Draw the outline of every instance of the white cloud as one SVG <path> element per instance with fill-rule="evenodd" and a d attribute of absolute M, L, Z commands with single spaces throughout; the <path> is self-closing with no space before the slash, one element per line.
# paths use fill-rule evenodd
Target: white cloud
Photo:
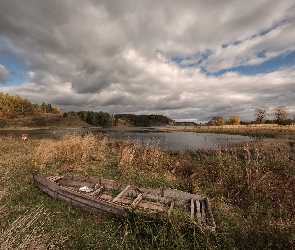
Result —
<path fill-rule="evenodd" d="M 10 43 L 10 52 L 20 59 L 25 68 L 30 72 L 28 82 L 20 86 L 1 86 L 0 91 L 20 95 L 34 102 L 48 102 L 61 107 L 62 111 L 87 109 L 114 113 L 160 113 L 176 118 L 206 120 L 216 114 L 227 117 L 233 114 L 241 114 L 243 119 L 253 119 L 253 108 L 262 105 L 289 105 L 293 107 L 294 93 L 294 68 L 279 68 L 274 72 L 249 76 L 240 73 L 230 72 L 220 76 L 209 76 L 202 71 L 214 72 L 242 65 L 258 65 L 265 61 L 295 50 L 294 43 L 295 37 L 295 14 L 294 4 L 287 0 L 239 1 L 230 0 L 222 1 L 180 1 L 172 0 L 154 1 L 135 1 L 126 0 L 114 2 L 110 1 L 45 1 L 29 0 L 25 2 L 5 2 L 1 4 L 0 17 L 0 36 Z"/>
<path fill-rule="evenodd" d="M 0 83 L 6 83 L 6 82 L 8 79 L 10 73 L 4 66 L 0 64 Z"/>
<path fill-rule="evenodd" d="M 211 54 L 201 65 L 206 68 L 210 72 L 216 72 L 223 69 L 228 69 L 233 67 L 249 65 L 258 65 L 266 61 L 291 51 L 295 51 L 295 22 L 287 22 L 282 25 L 277 27 L 270 31 L 266 34 L 259 34 L 255 36 L 245 40 L 241 41 L 237 44 L 232 44 L 226 47 L 220 47 Z"/>

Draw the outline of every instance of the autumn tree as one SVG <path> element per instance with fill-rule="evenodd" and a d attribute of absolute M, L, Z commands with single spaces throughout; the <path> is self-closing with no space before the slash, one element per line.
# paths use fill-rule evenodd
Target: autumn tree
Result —
<path fill-rule="evenodd" d="M 226 120 L 222 117 L 220 116 L 216 116 L 212 118 L 208 123 L 208 125 L 219 126 L 225 125 L 226 124 Z"/>
<path fill-rule="evenodd" d="M 31 115 L 35 114 L 35 109 L 29 100 L 25 99 L 22 99 L 19 95 L 11 96 L 7 94 L 0 93 L 0 115 L 3 117 L 11 118 L 18 115 Z"/>
<path fill-rule="evenodd" d="M 20 115 L 23 116 L 29 116 L 34 115 L 38 112 L 42 111 L 42 113 L 60 113 L 60 109 L 57 107 L 55 108 L 50 105 L 52 104 L 47 104 L 43 102 L 42 106 L 37 104 L 32 104 L 29 100 L 21 98 L 19 95 L 11 96 L 8 94 L 4 94 L 0 91 L 0 117 L 2 117 L 6 119 L 16 117 Z"/>
<path fill-rule="evenodd" d="M 51 113 L 56 114 L 61 114 L 61 111 L 59 107 L 54 107 L 53 112 Z"/>
<path fill-rule="evenodd" d="M 44 113 L 51 113 L 55 110 L 54 109 L 51 104 L 48 104 L 43 102 L 40 107 L 41 107 L 42 110 L 44 110 Z"/>
<path fill-rule="evenodd" d="M 239 125 L 240 123 L 240 117 L 235 115 L 231 115 L 233 116 L 229 117 L 228 121 L 227 119 L 227 124 L 230 125 Z"/>
<path fill-rule="evenodd" d="M 255 109 L 255 113 L 254 114 L 255 118 L 255 122 L 259 124 L 263 124 L 265 123 L 268 107 L 264 106 L 262 106 L 260 107 Z"/>
<path fill-rule="evenodd" d="M 288 110 L 286 106 L 279 106 L 275 108 L 274 108 L 273 112 L 278 123 L 280 124 L 281 123 L 285 123 L 283 122 L 289 119 L 289 114 Z"/>

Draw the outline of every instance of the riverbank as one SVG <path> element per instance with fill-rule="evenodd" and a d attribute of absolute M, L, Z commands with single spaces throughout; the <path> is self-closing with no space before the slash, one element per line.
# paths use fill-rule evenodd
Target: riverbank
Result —
<path fill-rule="evenodd" d="M 276 138 L 287 137 L 291 135 L 295 135 L 295 126 L 293 125 L 286 126 L 275 124 L 252 124 L 248 125 L 235 125 L 213 126 L 202 125 L 192 126 L 162 126 L 156 127 L 155 131 L 172 132 L 179 132 L 181 131 L 186 132 L 205 133 L 228 134 L 249 136 L 257 138 Z M 0 130 L 22 130 L 47 129 L 74 129 L 87 128 L 92 129 L 94 127 L 82 121 L 78 116 L 72 116 L 62 117 L 61 115 L 51 114 L 39 114 L 38 116 L 20 117 L 0 121 Z M 124 128 L 124 126 L 120 126 L 120 128 Z M 130 128 L 128 125 L 126 128 Z"/>
<path fill-rule="evenodd" d="M 265 137 L 274 138 L 283 137 L 291 135 L 295 135 L 295 126 L 293 125 L 289 126 L 285 126 L 276 124 L 253 124 L 249 125 L 235 125 L 213 126 L 209 126 L 205 125 L 199 126 L 188 126 L 183 128 L 171 127 L 167 126 L 159 129 L 167 132 L 176 131 L 182 131 L 202 133 L 215 133 L 232 134 L 236 134 L 257 137 Z"/>
<path fill-rule="evenodd" d="M 214 149 L 173 152 L 155 147 L 115 141 L 110 141 L 106 138 L 90 134 L 83 137 L 79 135 L 66 136 L 58 139 L 49 139 L 22 141 L 8 137 L 0 137 L 0 215 L 0 229 L 3 236 L 0 240 L 0 249 L 73 249 L 235 249 L 293 249 L 295 244 L 295 181 L 295 137 L 291 135 L 277 139 L 256 141 Z M 87 176 L 100 176 L 139 186 L 156 187 L 170 187 L 206 196 L 210 199 L 214 217 L 217 225 L 217 230 L 214 234 L 201 228 L 192 220 L 180 217 L 170 218 L 161 222 L 136 216 L 123 219 L 116 219 L 108 216 L 87 214 L 72 206 L 47 196 L 33 185 L 32 175 L 34 171 L 45 173 L 76 174 Z"/>

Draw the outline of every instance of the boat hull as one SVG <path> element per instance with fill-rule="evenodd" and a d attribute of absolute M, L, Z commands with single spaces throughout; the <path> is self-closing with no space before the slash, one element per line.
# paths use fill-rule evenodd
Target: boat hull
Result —
<path fill-rule="evenodd" d="M 49 195 L 53 197 L 64 201 L 80 208 L 86 211 L 94 213 L 104 213 L 116 216 L 123 216 L 131 211 L 135 213 L 143 214 L 157 218 L 161 218 L 174 212 L 178 206 L 184 209 L 191 218 L 196 220 L 201 225 L 203 225 L 213 231 L 215 230 L 215 224 L 208 199 L 195 194 L 192 194 L 178 190 L 166 188 L 139 188 L 132 185 L 122 184 L 115 181 L 101 178 L 91 178 L 80 176 L 68 176 L 44 174 L 40 174 L 34 173 L 33 177 L 35 185 Z"/>

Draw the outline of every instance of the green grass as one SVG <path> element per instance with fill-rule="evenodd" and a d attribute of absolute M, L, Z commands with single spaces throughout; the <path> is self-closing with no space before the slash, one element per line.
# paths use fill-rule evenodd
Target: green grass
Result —
<path fill-rule="evenodd" d="M 294 249 L 295 245 L 295 142 L 294 134 L 290 133 L 287 138 L 256 141 L 244 144 L 233 145 L 218 149 L 172 152 L 158 148 L 123 142 L 111 142 L 99 136 L 90 135 L 83 137 L 78 135 L 68 136 L 55 140 L 50 139 L 22 141 L 7 137 L 0 137 L 0 232 L 4 237 L 0 237 L 0 249 L 209 249 Z M 105 178 L 118 180 L 123 183 L 149 187 L 168 187 L 196 193 L 209 198 L 217 227 L 215 233 L 210 232 L 201 227 L 194 221 L 180 213 L 159 221 L 139 215 L 130 214 L 124 218 L 113 218 L 107 215 L 86 213 L 68 204 L 50 197 L 34 186 L 32 175 L 34 171 L 49 173 L 78 174 L 88 176 L 101 176 Z"/>

